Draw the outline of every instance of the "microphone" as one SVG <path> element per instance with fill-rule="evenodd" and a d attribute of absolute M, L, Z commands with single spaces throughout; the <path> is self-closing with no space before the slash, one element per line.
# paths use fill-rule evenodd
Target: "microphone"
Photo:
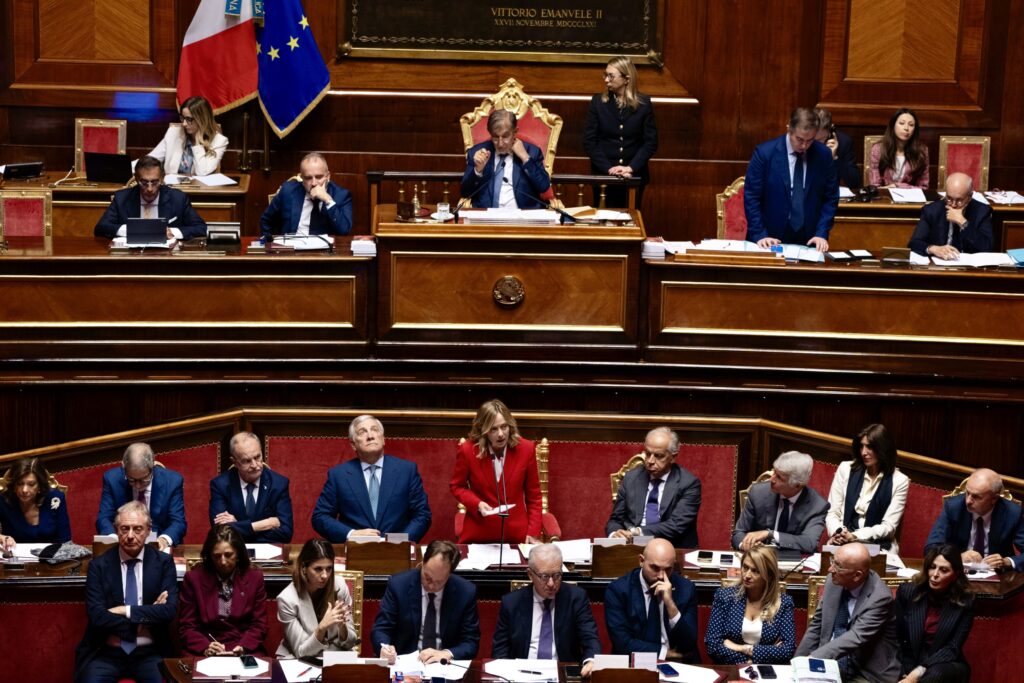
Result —
<path fill-rule="evenodd" d="M 464 670 L 493 677 L 509 683 L 513 682 L 511 680 L 498 674 L 493 674 L 478 668 L 458 664 L 446 658 L 442 658 L 439 663 L 446 666 L 449 665 L 464 669 Z"/>
<path fill-rule="evenodd" d="M 780 582 L 784 582 L 792 573 L 796 571 L 807 562 L 811 555 L 807 555 L 800 560 L 795 566 L 788 571 L 781 577 Z"/>
<path fill-rule="evenodd" d="M 548 210 L 554 211 L 559 214 L 560 218 L 559 220 L 561 224 L 571 223 L 575 223 L 576 219 L 569 213 L 523 190 L 522 193 L 527 197 L 542 205 L 542 207 Z M 507 183 L 510 184 L 508 178 L 503 178 L 503 183 Z"/>
<path fill-rule="evenodd" d="M 467 202 L 481 192 L 484 188 L 489 186 L 491 182 L 485 182 L 482 177 L 479 186 L 468 195 L 460 200 L 452 212 L 453 217 L 456 223 L 458 222 L 458 215 L 460 210 L 465 207 Z M 502 159 L 495 173 L 502 173 L 503 175 L 506 159 Z M 493 180 L 493 173 L 490 179 Z"/>

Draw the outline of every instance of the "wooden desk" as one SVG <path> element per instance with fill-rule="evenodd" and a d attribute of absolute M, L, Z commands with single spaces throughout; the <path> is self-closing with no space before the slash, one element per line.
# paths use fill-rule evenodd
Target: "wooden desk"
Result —
<path fill-rule="evenodd" d="M 3 189 L 53 189 L 53 234 L 54 238 L 77 237 L 91 237 L 96 224 L 109 204 L 112 195 L 124 186 L 110 183 L 87 183 L 83 180 L 68 180 L 53 188 L 54 183 L 64 177 L 64 174 L 50 172 L 37 179 L 7 181 Z M 242 224 L 244 234 L 256 235 L 259 231 L 254 222 L 251 230 L 246 233 L 245 206 L 250 180 L 249 174 L 225 174 L 239 182 L 236 186 L 210 187 L 197 183 L 173 186 L 189 195 L 195 209 L 205 221 L 236 221 Z"/>
<path fill-rule="evenodd" d="M 439 357 L 577 359 L 584 353 L 590 360 L 635 360 L 638 340 L 639 246 L 646 237 L 640 212 L 633 212 L 633 226 L 546 226 L 415 223 L 397 222 L 394 205 L 380 205 L 374 209 L 374 233 L 378 238 L 378 352 L 385 357 L 412 354 Z M 518 294 L 519 303 L 497 303 L 501 289 Z"/>
<path fill-rule="evenodd" d="M 772 266 L 686 263 L 649 261 L 646 265 L 648 273 L 648 321 L 645 360 L 656 362 L 859 372 L 907 373 L 938 376 L 981 378 L 1024 377 L 1024 278 L 1015 272 L 867 267 L 856 263 Z"/>
<path fill-rule="evenodd" d="M 338 252 L 284 256 L 155 251 L 143 254 L 109 255 L 106 240 L 91 237 L 55 239 L 50 253 L 0 256 L 0 358 L 27 358 L 188 359 L 193 361 L 215 358 L 260 362 L 267 358 L 341 358 L 367 355 L 369 334 L 366 316 L 368 284 L 373 259 L 350 256 L 348 240 L 339 240 Z"/>

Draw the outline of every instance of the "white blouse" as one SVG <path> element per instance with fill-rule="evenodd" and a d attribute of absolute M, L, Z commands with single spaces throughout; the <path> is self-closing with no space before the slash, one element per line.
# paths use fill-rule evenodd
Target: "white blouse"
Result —
<path fill-rule="evenodd" d="M 177 174 L 183 152 L 185 139 L 184 129 L 181 124 L 172 123 L 159 144 L 148 154 L 164 162 L 164 173 Z M 221 160 L 227 148 L 229 140 L 223 135 L 218 132 L 211 143 L 212 154 L 208 154 L 205 148 L 198 144 L 192 146 L 193 155 L 195 160 L 192 175 L 203 176 L 218 172 Z"/>
<path fill-rule="evenodd" d="M 759 617 L 755 619 L 751 620 L 744 617 L 743 619 L 741 633 L 744 643 L 748 645 L 758 645 L 761 639 L 763 620 Z"/>
<path fill-rule="evenodd" d="M 899 550 L 895 535 L 902 519 L 910 483 L 910 479 L 896 468 L 893 473 L 892 497 L 890 503 L 879 524 L 852 530 L 848 529 L 857 539 L 866 542 L 880 542 L 891 538 L 890 552 L 898 554 Z M 845 497 L 852 467 L 852 461 L 845 461 L 839 465 L 832 483 L 828 499 L 830 506 L 826 519 L 827 532 L 831 537 L 838 528 L 844 526 Z M 855 509 L 860 526 L 865 523 L 867 510 L 885 475 L 881 472 L 873 479 L 865 474 L 859 497 L 855 504 Z"/>

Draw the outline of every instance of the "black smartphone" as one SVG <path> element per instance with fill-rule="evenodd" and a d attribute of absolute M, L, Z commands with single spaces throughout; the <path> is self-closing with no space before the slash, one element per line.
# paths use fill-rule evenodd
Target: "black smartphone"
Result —
<path fill-rule="evenodd" d="M 732 565 L 733 561 L 733 555 L 730 553 L 721 553 L 719 564 L 724 565 Z"/>
<path fill-rule="evenodd" d="M 698 562 L 704 561 L 709 562 L 713 560 L 713 552 L 705 550 L 699 550 L 697 556 Z"/>
<path fill-rule="evenodd" d="M 826 673 L 825 663 L 822 659 L 811 658 L 807 661 L 809 662 L 809 668 L 811 672 L 820 673 Z"/>
<path fill-rule="evenodd" d="M 251 655 L 242 655 L 240 658 L 243 668 L 248 669 L 257 668 L 258 664 L 256 658 Z"/>
<path fill-rule="evenodd" d="M 679 675 L 678 671 L 674 669 L 674 667 L 669 664 L 662 663 L 657 665 L 658 670 L 662 676 L 669 677 L 674 677 Z"/>
<path fill-rule="evenodd" d="M 776 679 L 777 675 L 772 665 L 757 665 L 757 669 L 759 674 L 762 679 Z"/>
<path fill-rule="evenodd" d="M 582 671 L 580 665 L 566 665 L 564 668 L 565 680 L 582 680 Z"/>

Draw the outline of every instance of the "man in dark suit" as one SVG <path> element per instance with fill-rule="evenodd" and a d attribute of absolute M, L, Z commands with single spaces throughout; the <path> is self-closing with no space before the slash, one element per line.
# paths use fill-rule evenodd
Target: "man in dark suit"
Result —
<path fill-rule="evenodd" d="M 517 120 L 514 113 L 503 109 L 496 109 L 489 115 L 487 127 L 492 139 L 479 143 L 468 150 L 466 168 L 461 184 L 461 194 L 463 198 L 472 197 L 472 206 L 480 208 L 494 207 L 528 209 L 543 208 L 546 204 L 541 196 L 550 189 L 550 178 L 543 164 L 543 153 L 539 148 L 517 137 Z"/>
<path fill-rule="evenodd" d="M 956 260 L 961 253 L 990 252 L 993 247 L 993 235 L 991 223 L 992 209 L 988 204 L 973 199 L 973 181 L 969 175 L 962 173 L 953 173 L 947 179 L 945 185 L 946 194 L 944 202 L 932 202 L 923 207 L 921 216 L 908 245 L 915 252 L 922 255 L 930 255 L 946 260 Z"/>
<path fill-rule="evenodd" d="M 143 504 L 132 500 L 119 508 L 114 521 L 119 545 L 89 562 L 85 599 L 88 621 L 86 632 L 76 651 L 76 680 L 85 683 L 113 683 L 130 677 L 139 683 L 158 683 L 163 680 L 158 668 L 162 658 L 174 655 L 169 626 L 176 614 L 178 595 L 175 567 L 171 557 L 145 545 L 151 526 L 149 513 Z"/>
<path fill-rule="evenodd" d="M 758 146 L 750 160 L 745 178 L 744 205 L 748 226 L 747 239 L 765 248 L 782 243 L 805 244 L 823 252 L 828 250 L 828 238 L 838 205 L 838 185 L 836 165 L 828 148 L 815 140 L 818 130 L 818 119 L 813 110 L 799 107 L 792 113 L 787 133 Z"/>
<path fill-rule="evenodd" d="M 581 662 L 583 677 L 590 676 L 593 656 L 600 653 L 601 646 L 589 599 L 585 591 L 577 586 L 561 583 L 562 554 L 558 547 L 551 544 L 540 544 L 530 551 L 528 573 L 533 584 L 503 596 L 493 641 L 492 657 L 498 659 L 553 659 L 564 662 Z"/>
<path fill-rule="evenodd" d="M 612 513 L 606 525 L 606 534 L 615 537 L 647 535 L 668 539 L 675 547 L 693 548 L 698 546 L 697 518 L 701 500 L 701 483 L 693 474 L 675 463 L 679 448 L 678 435 L 667 427 L 658 427 L 647 434 L 644 443 L 644 467 L 634 469 L 626 474 L 620 485 Z"/>
<path fill-rule="evenodd" d="M 985 563 L 995 570 L 1012 569 L 1024 572 L 1024 555 L 1016 554 L 1014 548 L 1024 553 L 1024 529 L 1021 506 L 1002 497 L 1003 485 L 1001 477 L 991 469 L 982 468 L 974 471 L 965 483 L 965 493 L 947 499 L 926 541 L 925 552 L 947 543 L 961 549 L 963 563 Z"/>
<path fill-rule="evenodd" d="M 459 549 L 450 541 L 436 540 L 428 545 L 420 568 L 393 575 L 389 580 L 371 634 L 373 650 L 393 664 L 397 655 L 418 651 L 422 662 L 427 664 L 446 659 L 471 660 L 477 655 L 480 633 L 475 584 L 453 574 L 460 559 Z"/>
<path fill-rule="evenodd" d="M 307 235 L 348 235 L 352 226 L 352 200 L 350 192 L 330 181 L 330 173 L 326 159 L 318 153 L 310 153 L 305 156 L 300 164 L 301 183 L 289 179 L 279 189 L 260 219 L 261 234 L 265 240 L 272 235 L 288 234 Z"/>
<path fill-rule="evenodd" d="M 629 654 L 633 652 L 656 652 L 661 660 L 670 658 L 698 664 L 700 658 L 697 646 L 697 598 L 693 583 L 675 573 L 676 552 L 671 543 L 663 539 L 654 539 L 644 548 L 639 567 L 609 584 L 605 594 L 605 616 L 607 629 L 615 654 Z"/>
<path fill-rule="evenodd" d="M 209 517 L 211 525 L 229 524 L 236 529 L 246 542 L 275 543 L 290 543 L 293 532 L 293 517 L 288 478 L 273 471 L 266 467 L 259 438 L 251 432 L 240 432 L 232 437 L 229 448 L 234 467 L 214 478 L 210 483 Z"/>
<path fill-rule="evenodd" d="M 809 455 L 790 450 L 774 460 L 771 481 L 751 485 L 747 500 L 732 536 L 732 544 L 735 549 L 744 551 L 755 545 L 774 545 L 782 549 L 797 550 L 804 554 L 816 552 L 824 526 L 829 504 L 819 493 L 807 486 L 814 462 Z"/>
<path fill-rule="evenodd" d="M 411 541 L 418 542 L 431 526 L 431 511 L 417 466 L 411 462 L 383 454 L 384 432 L 381 422 L 371 415 L 360 415 L 349 426 L 349 438 L 358 457 L 331 468 L 312 515 L 314 530 L 333 543 L 343 543 L 351 536 L 383 536 L 389 533 L 407 533 Z"/>
<path fill-rule="evenodd" d="M 105 472 L 99 511 L 96 522 L 97 534 L 115 535 L 114 518 L 119 507 L 130 501 L 138 501 L 147 507 L 151 520 L 152 531 L 157 534 L 161 550 L 181 543 L 187 528 L 183 492 L 183 477 L 179 473 L 156 466 L 154 454 L 149 445 L 144 443 L 135 443 L 128 446 L 123 455 L 122 466 Z"/>
<path fill-rule="evenodd" d="M 813 112 L 817 115 L 819 128 L 815 140 L 824 144 L 830 151 L 836 167 L 839 182 L 855 192 L 862 186 L 862 174 L 857 165 L 852 140 L 849 136 L 834 127 L 830 110 L 823 108 L 815 108 Z"/>
<path fill-rule="evenodd" d="M 150 156 L 144 156 L 136 163 L 134 176 L 137 183 L 134 187 L 118 190 L 94 229 L 94 235 L 107 238 L 125 237 L 127 218 L 166 218 L 168 222 L 168 238 L 189 239 L 205 236 L 207 229 L 206 224 L 194 210 L 188 195 L 174 188 L 162 186 L 164 174 L 161 161 Z"/>
<path fill-rule="evenodd" d="M 796 656 L 838 660 L 843 681 L 896 682 L 900 673 L 895 612 L 891 590 L 870 567 L 870 556 L 865 546 L 859 543 L 851 543 L 838 547 L 829 570 L 831 581 L 826 584 L 816 610 L 796 651 Z"/>

